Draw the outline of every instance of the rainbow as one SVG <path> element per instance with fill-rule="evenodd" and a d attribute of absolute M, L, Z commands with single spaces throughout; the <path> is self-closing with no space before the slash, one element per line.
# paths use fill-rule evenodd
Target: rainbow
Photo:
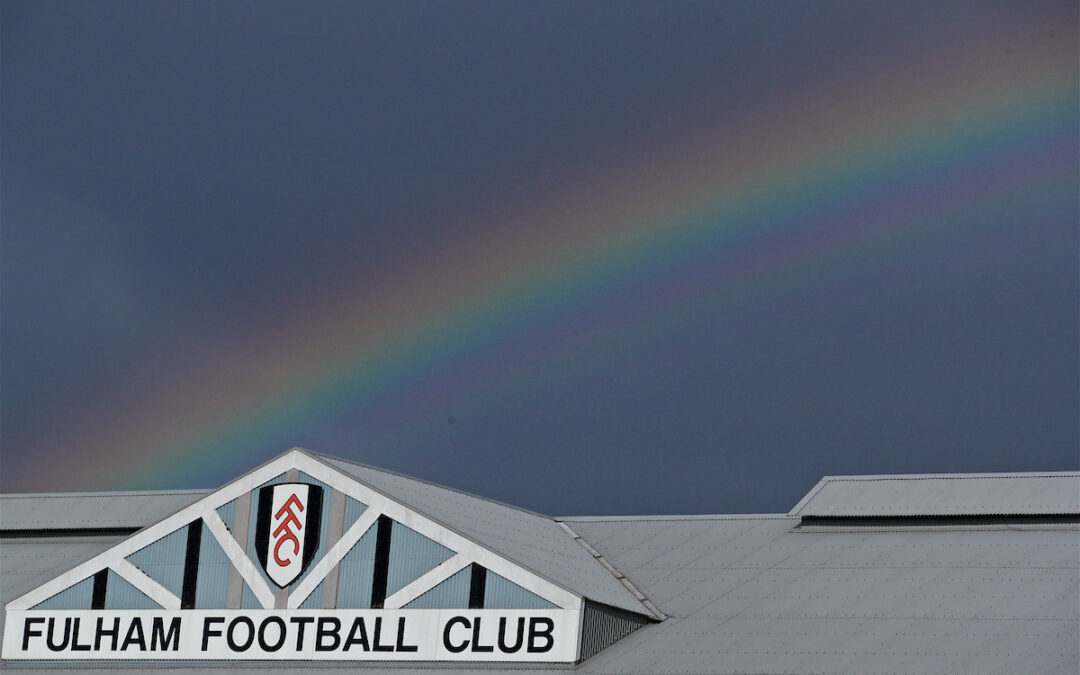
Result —
<path fill-rule="evenodd" d="M 1024 206 L 1037 215 L 1046 194 L 1075 194 L 1077 187 L 1077 69 L 1074 54 L 1063 39 L 1005 63 L 987 66 L 987 44 L 975 44 L 959 58 L 932 53 L 895 70 L 899 75 L 867 79 L 857 91 L 788 91 L 750 113 L 690 124 L 658 146 L 636 145 L 564 178 L 560 186 L 525 200 L 468 216 L 475 239 L 434 241 L 406 261 L 388 260 L 295 303 L 219 347 L 200 367 L 165 375 L 160 395 L 113 406 L 7 457 L 7 469 L 19 475 L 22 489 L 78 489 L 191 486 L 212 466 L 238 472 L 286 448 L 276 444 L 292 430 L 359 410 L 368 425 L 358 440 L 374 445 L 455 394 L 474 397 L 625 329 L 652 331 L 699 302 L 735 312 L 789 288 L 813 284 L 904 251 L 936 246 L 1002 225 L 994 217 L 1003 205 Z"/>

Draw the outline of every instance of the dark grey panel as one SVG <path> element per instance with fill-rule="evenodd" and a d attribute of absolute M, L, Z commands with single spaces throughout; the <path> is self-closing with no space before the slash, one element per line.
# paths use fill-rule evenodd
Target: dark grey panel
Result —
<path fill-rule="evenodd" d="M 584 608 L 581 638 L 580 659 L 584 661 L 629 635 L 637 629 L 649 622 L 647 618 L 642 615 L 598 603 L 587 601 Z"/>

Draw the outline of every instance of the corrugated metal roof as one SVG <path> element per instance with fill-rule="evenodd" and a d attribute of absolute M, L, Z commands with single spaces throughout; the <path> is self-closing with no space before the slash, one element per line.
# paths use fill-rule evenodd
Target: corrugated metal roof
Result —
<path fill-rule="evenodd" d="M 551 518 L 444 487 L 372 467 L 325 456 L 314 454 L 320 460 L 434 520 L 562 587 L 593 600 L 646 615 L 651 613 L 611 573 L 600 565 L 579 543 L 575 541 Z"/>
<path fill-rule="evenodd" d="M 5 538 L 0 541 L 0 601 L 3 605 L 100 553 L 125 538 L 115 535 L 86 537 L 59 537 Z M 3 629 L 3 613 L 0 611 L 0 634 Z"/>
<path fill-rule="evenodd" d="M 1080 515 L 1080 472 L 1049 472 L 1045 473 L 893 475 L 871 476 L 832 476 L 823 478 L 791 511 L 789 515 L 805 517 L 986 516 L 1013 515 Z"/>
<path fill-rule="evenodd" d="M 875 527 L 799 530 L 796 517 L 633 521 L 570 520 L 572 525 L 669 615 L 669 620 L 642 628 L 583 664 L 581 672 L 613 674 L 668 673 L 1059 673 L 1074 675 L 1080 666 L 1080 528 L 1076 524 L 905 528 Z"/>
<path fill-rule="evenodd" d="M 788 673 L 1028 673 L 1076 675 L 1080 663 L 1080 528 L 1076 524 L 901 528 L 882 527 L 798 529 L 798 518 L 736 516 L 689 519 L 569 519 L 573 527 L 671 615 L 665 622 L 645 626 L 575 668 L 502 665 L 421 666 L 424 673 L 447 675 L 512 670 L 538 675 L 575 672 L 591 674 Z M 94 550 L 55 562 L 84 544 L 40 541 L 3 549 L 4 600 L 14 597 Z M 195 669 L 208 675 L 246 670 L 314 670 L 320 673 L 401 672 L 417 665 L 309 664 L 291 663 L 199 663 Z M 185 664 L 126 663 L 124 672 L 186 670 Z M 9 574 L 21 565 L 23 582 L 8 590 Z M 55 672 L 70 672 L 82 665 L 55 665 Z M 18 672 L 17 663 L 4 662 L 5 671 Z M 25 671 L 40 673 L 43 663 Z M 93 667 L 115 668 L 117 664 L 103 663 Z"/>
<path fill-rule="evenodd" d="M 45 530 L 66 529 L 141 528 L 157 522 L 208 494 L 210 490 L 177 490 L 157 492 L 150 491 L 49 494 L 12 494 L 0 495 L 0 530 Z"/>

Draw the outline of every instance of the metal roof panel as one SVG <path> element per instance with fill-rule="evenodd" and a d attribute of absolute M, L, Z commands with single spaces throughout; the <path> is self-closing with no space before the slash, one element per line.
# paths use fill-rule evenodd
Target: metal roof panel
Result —
<path fill-rule="evenodd" d="M 0 541 L 0 600 L 3 605 L 61 573 L 98 554 L 121 540 L 124 536 L 106 535 L 104 536 L 78 537 L 19 538 L 7 537 Z M 3 629 L 4 613 L 0 612 L 0 634 Z"/>
<path fill-rule="evenodd" d="M 1080 623 L 1080 528 L 1075 524 L 1015 527 L 1009 526 L 894 528 L 883 527 L 801 529 L 797 518 L 689 521 L 673 530 L 670 522 L 642 521 L 637 532 L 624 521 L 568 520 L 574 528 L 672 617 L 660 624 L 645 627 L 586 662 L 583 672 L 624 673 L 662 672 L 666 673 L 901 672 L 952 673 L 1013 672 L 1075 673 L 1080 662 L 1080 646 L 1075 639 Z M 710 552 L 697 557 L 654 554 L 664 547 Z M 684 542 L 667 537 L 679 532 Z"/>
<path fill-rule="evenodd" d="M 1038 515 L 1080 515 L 1080 472 L 1051 472 L 1046 473 L 901 475 L 887 476 L 831 476 L 823 478 L 792 510 L 789 515 L 804 517 L 880 517 Z"/>
<path fill-rule="evenodd" d="M 209 494 L 210 490 L 176 490 L 156 492 L 146 491 L 124 492 L 29 494 L 0 494 L 0 530 L 39 530 L 137 528 L 148 526 Z"/>

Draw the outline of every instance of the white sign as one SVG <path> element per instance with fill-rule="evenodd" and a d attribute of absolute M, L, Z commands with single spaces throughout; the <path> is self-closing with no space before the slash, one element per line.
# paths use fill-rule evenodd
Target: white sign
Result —
<path fill-rule="evenodd" d="M 578 610 L 425 610 L 77 610 L 45 611 L 8 609 L 5 618 L 2 657 L 11 660 L 106 659 L 123 660 L 176 659 L 255 660 L 449 661 L 576 662 L 580 615 Z"/>

